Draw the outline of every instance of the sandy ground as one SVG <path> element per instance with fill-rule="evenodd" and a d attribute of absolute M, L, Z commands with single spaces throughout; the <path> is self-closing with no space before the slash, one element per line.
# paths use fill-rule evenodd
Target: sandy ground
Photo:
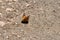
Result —
<path fill-rule="evenodd" d="M 0 0 L 0 40 L 60 40 L 60 0 Z M 21 23 L 22 18 L 21 18 L 24 13 L 27 15 L 30 15 L 29 19 L 29 23 L 27 24 L 25 24 Z"/>

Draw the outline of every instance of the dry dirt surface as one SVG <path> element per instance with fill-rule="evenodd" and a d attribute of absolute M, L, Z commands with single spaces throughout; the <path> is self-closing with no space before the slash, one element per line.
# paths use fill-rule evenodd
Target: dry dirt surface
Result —
<path fill-rule="evenodd" d="M 0 0 L 0 40 L 60 40 L 60 0 Z M 29 23 L 27 24 L 25 24 L 21 23 L 22 19 L 22 15 L 25 13 L 26 15 L 30 15 L 29 19 Z"/>

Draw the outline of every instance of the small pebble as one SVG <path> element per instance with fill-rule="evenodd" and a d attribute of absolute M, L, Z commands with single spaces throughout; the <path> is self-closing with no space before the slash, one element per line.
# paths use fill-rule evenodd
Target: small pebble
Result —
<path fill-rule="evenodd" d="M 10 37 L 6 36 L 7 39 Z"/>
<path fill-rule="evenodd" d="M 1 36 L 1 32 L 0 34 Z"/>
<path fill-rule="evenodd" d="M 12 32 L 13 35 L 14 33 L 14 35 L 18 33 Z"/>
<path fill-rule="evenodd" d="M 13 35 L 8 35 L 11 36 Z"/>
<path fill-rule="evenodd" d="M 9 2 L 8 4 L 10 5 L 13 4 Z"/>
<path fill-rule="evenodd" d="M 11 8 L 6 8 L 6 11 L 13 11 L 13 9 Z"/>
<path fill-rule="evenodd" d="M 2 6 L 0 7 L 4 9 L 6 7 Z"/>
<path fill-rule="evenodd" d="M 8 1 L 13 1 L 11 0 L 5 0 Z"/>
<path fill-rule="evenodd" d="M 36 3 L 36 1 L 33 2 Z"/>
<path fill-rule="evenodd" d="M 1 3 L 3 1 L 1 0 L 0 0 Z"/>
<path fill-rule="evenodd" d="M 14 0 L 15 2 L 19 0 Z"/>
<path fill-rule="evenodd" d="M 22 37 L 19 35 L 17 35 L 17 37 Z"/>
<path fill-rule="evenodd" d="M 0 26 L 4 26 L 6 23 L 2 21 L 0 21 Z"/>
<path fill-rule="evenodd" d="M 18 24 L 16 21 L 15 24 Z"/>
<path fill-rule="evenodd" d="M 32 38 L 32 36 L 29 37 Z"/>
<path fill-rule="evenodd" d="M 31 4 L 26 3 L 26 7 L 29 7 Z"/>
<path fill-rule="evenodd" d="M 60 32 L 59 33 L 60 35 Z"/>
<path fill-rule="evenodd" d="M 2 17 L 2 13 L 0 13 L 1 18 Z"/>
<path fill-rule="evenodd" d="M 20 30 L 23 31 L 25 30 Z"/>

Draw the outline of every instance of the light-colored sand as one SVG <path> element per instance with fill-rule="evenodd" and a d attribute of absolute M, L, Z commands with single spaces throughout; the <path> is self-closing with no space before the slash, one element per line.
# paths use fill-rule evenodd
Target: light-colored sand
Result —
<path fill-rule="evenodd" d="M 0 0 L 0 40 L 60 40 L 60 0 Z M 25 24 L 21 23 L 22 18 L 21 20 L 23 13 L 27 14 L 25 15 L 30 15 L 29 19 L 29 23 L 27 24 Z"/>

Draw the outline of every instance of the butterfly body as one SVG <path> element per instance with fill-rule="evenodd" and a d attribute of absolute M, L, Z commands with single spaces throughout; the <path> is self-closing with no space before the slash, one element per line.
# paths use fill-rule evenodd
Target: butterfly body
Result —
<path fill-rule="evenodd" d="M 29 18 L 29 16 L 27 16 L 24 14 L 23 14 L 21 23 L 26 24 L 28 24 Z"/>

